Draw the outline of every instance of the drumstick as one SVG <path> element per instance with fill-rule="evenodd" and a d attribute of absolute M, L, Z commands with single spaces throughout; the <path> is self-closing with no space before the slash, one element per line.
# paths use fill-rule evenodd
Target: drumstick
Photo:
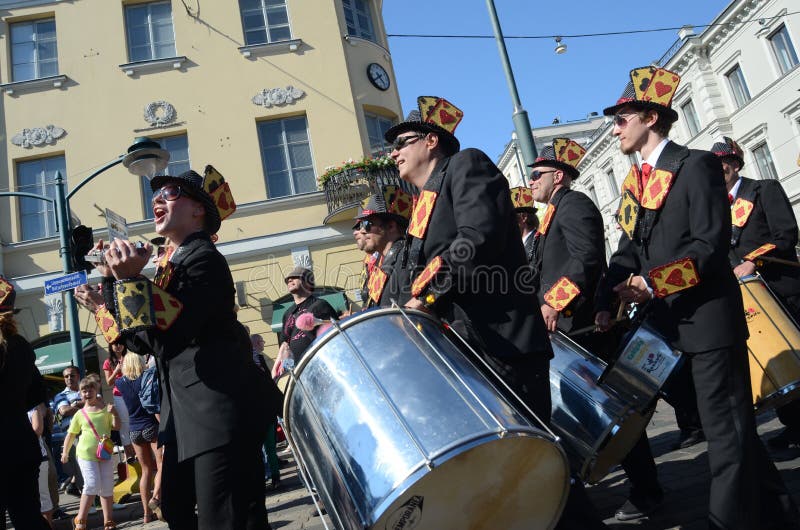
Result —
<path fill-rule="evenodd" d="M 615 319 L 617 321 L 621 319 L 627 304 L 623 301 L 621 299 L 619 307 L 618 312 Z M 625 284 L 626 288 L 630 287 L 634 276 L 631 272 Z"/>
<path fill-rule="evenodd" d="M 598 331 L 598 327 L 595 323 L 575 330 L 570 331 L 570 332 L 566 334 L 570 337 L 574 337 L 594 331 Z M 610 326 L 627 319 L 621 318 L 616 318 L 609 321 L 609 326 Z"/>

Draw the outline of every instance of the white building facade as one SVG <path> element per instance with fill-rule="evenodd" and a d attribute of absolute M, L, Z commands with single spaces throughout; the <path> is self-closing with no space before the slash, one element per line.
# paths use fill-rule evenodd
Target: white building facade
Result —
<path fill-rule="evenodd" d="M 696 149 L 708 149 L 723 136 L 730 136 L 743 147 L 745 164 L 742 174 L 755 179 L 779 179 L 789 197 L 797 218 L 800 213 L 800 63 L 797 58 L 800 41 L 800 16 L 796 0 L 734 0 L 705 30 L 697 34 L 688 26 L 679 32 L 679 39 L 658 62 L 659 66 L 678 73 L 682 79 L 672 105 L 680 116 L 669 135 L 672 140 Z M 615 215 L 618 206 L 620 185 L 634 160 L 620 152 L 618 142 L 612 135 L 612 124 L 608 120 L 585 146 L 587 152 L 579 167 L 582 176 L 574 186 L 591 197 L 601 210 L 605 223 L 606 249 L 609 255 L 617 246 L 621 232 L 617 226 Z M 499 166 L 507 176 L 515 175 L 515 168 Z M 627 80 L 621 78 L 619 93 Z M 608 100 L 612 105 L 617 94 Z M 642 65 L 632 64 L 631 69 Z"/>

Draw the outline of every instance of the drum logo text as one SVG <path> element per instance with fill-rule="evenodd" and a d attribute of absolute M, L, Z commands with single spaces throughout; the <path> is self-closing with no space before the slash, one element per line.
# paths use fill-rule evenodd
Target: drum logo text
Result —
<path fill-rule="evenodd" d="M 423 503 L 424 497 L 419 495 L 413 496 L 388 517 L 386 528 L 388 530 L 410 530 L 416 527 L 421 520 Z"/>

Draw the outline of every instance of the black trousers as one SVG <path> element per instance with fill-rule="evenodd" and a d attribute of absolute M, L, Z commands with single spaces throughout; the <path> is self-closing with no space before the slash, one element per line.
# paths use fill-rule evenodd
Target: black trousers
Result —
<path fill-rule="evenodd" d="M 731 530 L 755 530 L 795 528 L 800 516 L 776 468 L 768 456 L 757 434 L 753 408 L 746 346 L 743 342 L 737 346 L 692 354 L 692 374 L 697 394 L 698 408 L 704 432 L 708 441 L 708 455 L 711 474 L 709 517 L 710 527 Z"/>
<path fill-rule="evenodd" d="M 5 515 L 6 509 L 15 528 L 35 530 L 49 530 L 49 525 L 41 515 L 39 499 L 38 478 L 40 461 L 15 462 L 13 458 L 6 455 L 6 460 L 0 473 L 0 528 L 5 529 Z"/>
<path fill-rule="evenodd" d="M 161 500 L 162 513 L 172 530 L 269 530 L 269 526 L 265 504 L 265 487 L 259 442 L 249 440 L 245 442 L 232 443 L 201 454 L 181 462 L 177 461 L 177 448 L 171 444 L 164 445 Z"/>

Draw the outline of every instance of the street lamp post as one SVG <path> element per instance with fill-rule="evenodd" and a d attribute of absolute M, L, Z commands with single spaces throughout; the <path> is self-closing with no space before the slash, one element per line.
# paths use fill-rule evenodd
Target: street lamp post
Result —
<path fill-rule="evenodd" d="M 59 252 L 62 263 L 62 272 L 67 273 L 72 272 L 71 251 L 69 241 L 69 199 L 81 188 L 101 173 L 121 163 L 133 174 L 138 176 L 152 174 L 165 168 L 169 159 L 169 153 L 161 148 L 159 144 L 148 138 L 140 137 L 128 148 L 127 153 L 119 156 L 90 175 L 81 182 L 70 192 L 66 193 L 66 185 L 60 171 L 55 172 L 55 200 L 44 195 L 21 192 L 1 192 L 0 196 L 11 196 L 32 198 L 53 203 L 56 217 L 56 224 L 59 234 Z M 68 290 L 66 304 L 73 364 L 84 375 L 83 351 L 77 305 L 72 290 Z"/>
<path fill-rule="evenodd" d="M 492 24 L 506 78 L 514 107 L 512 118 L 526 167 L 535 162 L 537 152 L 528 115 L 522 106 L 511 67 L 502 32 L 493 0 L 487 0 L 487 6 Z M 525 172 L 523 170 L 523 186 L 527 180 Z"/>

